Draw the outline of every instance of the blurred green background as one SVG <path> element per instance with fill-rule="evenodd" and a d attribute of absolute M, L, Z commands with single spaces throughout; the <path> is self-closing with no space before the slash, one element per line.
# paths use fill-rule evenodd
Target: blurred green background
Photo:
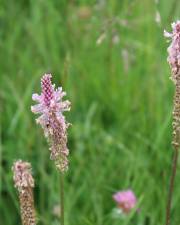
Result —
<path fill-rule="evenodd" d="M 35 124 L 35 117 L 30 110 L 32 92 L 40 92 L 40 77 L 46 72 L 51 72 L 55 83 L 62 86 L 67 93 L 67 97 L 72 103 L 72 111 L 66 114 L 68 120 L 72 125 L 69 130 L 70 167 L 66 176 L 65 193 L 66 225 L 162 225 L 164 221 L 165 208 L 172 153 L 171 141 L 172 103 L 174 88 L 173 83 L 169 80 L 170 70 L 166 60 L 168 44 L 163 36 L 163 29 L 171 30 L 170 24 L 180 16 L 180 3 L 176 0 L 167 1 L 139 0 L 54 0 L 50 1 L 36 0 L 1 1 L 0 8 L 0 144 L 0 189 L 1 193 L 0 202 L 0 225 L 9 225 L 20 224 L 18 195 L 13 185 L 11 166 L 15 159 L 29 160 L 32 164 L 34 176 L 36 180 L 35 195 L 35 201 L 39 225 L 55 225 L 60 223 L 55 211 L 59 203 L 59 175 L 49 157 L 48 147 L 41 128 Z M 116 206 L 112 199 L 112 195 L 115 191 L 131 188 L 135 193 L 139 201 L 140 213 L 134 213 L 124 218 L 114 218 L 112 211 Z M 180 193 L 179 189 L 180 181 L 180 173 L 178 168 L 172 208 L 172 225 L 180 225 Z"/>

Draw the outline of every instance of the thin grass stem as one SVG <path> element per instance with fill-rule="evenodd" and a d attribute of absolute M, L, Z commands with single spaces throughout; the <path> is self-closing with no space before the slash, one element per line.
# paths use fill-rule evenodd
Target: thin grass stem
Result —
<path fill-rule="evenodd" d="M 177 168 L 178 152 L 178 147 L 176 147 L 173 155 L 172 167 L 171 171 L 171 175 L 169 187 L 167 202 L 166 215 L 166 220 L 165 225 L 170 225 L 170 219 L 171 209 L 173 194 L 174 189 L 174 185 L 176 173 Z"/>
<path fill-rule="evenodd" d="M 64 174 L 62 173 L 60 173 L 60 207 L 61 211 L 60 216 L 60 225 L 64 225 Z"/>

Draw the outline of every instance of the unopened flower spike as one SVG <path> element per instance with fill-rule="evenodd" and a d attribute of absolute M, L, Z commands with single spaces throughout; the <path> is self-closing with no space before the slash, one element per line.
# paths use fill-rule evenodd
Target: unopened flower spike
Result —
<path fill-rule="evenodd" d="M 37 123 L 41 125 L 44 131 L 45 136 L 48 140 L 50 145 L 51 159 L 54 160 L 56 166 L 62 173 L 68 169 L 68 161 L 67 157 L 69 153 L 67 146 L 67 129 L 70 123 L 67 123 L 63 114 L 64 111 L 70 111 L 70 102 L 66 100 L 67 101 L 62 100 L 66 93 L 62 91 L 61 87 L 55 89 L 55 85 L 51 83 L 52 74 L 45 74 L 41 80 L 41 95 L 35 94 L 32 95 L 32 99 L 38 103 L 31 107 L 31 111 L 36 114 L 41 114 L 36 120 Z"/>
<path fill-rule="evenodd" d="M 27 162 L 23 162 L 22 160 L 19 160 L 14 163 L 12 168 L 14 175 L 13 174 L 14 185 L 17 189 L 19 193 L 19 195 L 21 214 L 22 224 L 25 225 L 36 225 L 35 211 L 34 204 L 33 192 L 34 184 L 34 180 L 32 176 L 31 170 L 31 164 Z"/>

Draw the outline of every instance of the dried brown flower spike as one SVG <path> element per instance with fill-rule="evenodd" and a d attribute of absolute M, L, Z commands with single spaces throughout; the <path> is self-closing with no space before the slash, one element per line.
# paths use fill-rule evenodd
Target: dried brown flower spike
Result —
<path fill-rule="evenodd" d="M 12 168 L 12 169 L 14 173 L 13 179 L 14 179 L 15 186 L 17 189 L 19 193 L 20 204 L 21 214 L 22 224 L 25 225 L 36 225 L 35 213 L 34 204 L 33 194 L 34 180 L 31 173 L 31 164 L 27 162 L 23 162 L 22 160 L 19 160 L 15 162 Z"/>

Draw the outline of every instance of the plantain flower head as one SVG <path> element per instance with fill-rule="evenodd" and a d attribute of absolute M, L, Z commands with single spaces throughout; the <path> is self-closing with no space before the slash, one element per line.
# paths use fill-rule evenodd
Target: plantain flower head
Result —
<path fill-rule="evenodd" d="M 180 75 L 179 72 L 180 74 L 180 22 L 179 20 L 176 22 L 172 23 L 172 33 L 168 33 L 167 31 L 164 31 L 164 36 L 171 39 L 170 46 L 168 48 L 168 62 L 170 65 L 172 73 L 172 79 L 175 84 L 177 80 L 177 76 Z"/>
<path fill-rule="evenodd" d="M 68 169 L 68 162 L 67 157 L 69 153 L 67 146 L 67 129 L 70 123 L 67 123 L 63 114 L 64 111 L 70 111 L 70 101 L 63 101 L 63 97 L 67 94 L 63 92 L 61 87 L 55 89 L 55 85 L 51 83 L 52 74 L 45 74 L 41 80 L 41 94 L 33 94 L 32 99 L 38 103 L 31 107 L 31 111 L 36 114 L 41 114 L 36 120 L 37 123 L 40 124 L 44 131 L 45 137 L 47 137 L 50 145 L 51 154 L 50 158 L 55 161 L 55 164 L 58 169 L 63 172 Z"/>
<path fill-rule="evenodd" d="M 27 162 L 23 162 L 22 160 L 19 160 L 15 162 L 12 168 L 14 174 L 13 178 L 15 186 L 20 192 L 22 192 L 24 188 L 28 188 L 29 187 L 33 188 L 34 186 L 34 180 L 32 176 L 31 170 L 31 164 Z"/>
<path fill-rule="evenodd" d="M 25 225 L 36 225 L 36 218 L 34 204 L 33 190 L 34 186 L 34 180 L 32 176 L 32 171 L 31 164 L 27 162 L 21 161 L 23 160 L 19 160 L 15 162 L 12 167 L 13 173 L 14 173 L 13 178 L 15 186 L 17 189 L 19 194 L 20 208 L 22 224 Z"/>

